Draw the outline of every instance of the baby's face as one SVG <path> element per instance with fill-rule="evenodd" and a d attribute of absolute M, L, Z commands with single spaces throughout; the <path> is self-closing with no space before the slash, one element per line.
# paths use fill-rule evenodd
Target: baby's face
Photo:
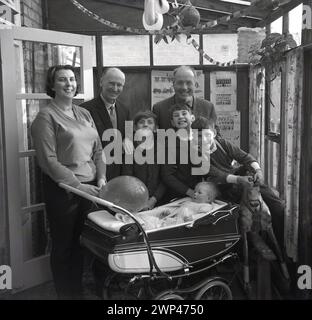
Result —
<path fill-rule="evenodd" d="M 196 186 L 194 192 L 193 201 L 199 203 L 209 203 L 214 201 L 215 197 L 215 192 L 212 187 L 208 186 L 198 185 L 200 186 Z"/>

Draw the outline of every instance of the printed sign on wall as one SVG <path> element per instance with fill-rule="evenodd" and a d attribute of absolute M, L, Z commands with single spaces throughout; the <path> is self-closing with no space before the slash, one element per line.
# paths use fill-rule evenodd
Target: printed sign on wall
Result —
<path fill-rule="evenodd" d="M 173 80 L 173 71 L 163 71 L 153 70 L 151 76 L 152 106 L 156 103 L 170 97 L 170 96 L 174 95 Z M 204 75 L 202 70 L 196 70 L 197 75 L 196 80 L 194 92 L 195 97 L 204 98 Z"/>
<path fill-rule="evenodd" d="M 229 141 L 239 147 L 240 147 L 240 112 L 218 112 L 218 119 L 217 123 L 220 129 L 221 134 L 222 138 L 223 138 Z"/>
<path fill-rule="evenodd" d="M 214 105 L 217 113 L 218 119 L 218 125 L 219 125 L 222 137 L 227 140 L 240 147 L 240 112 L 237 111 L 237 83 L 236 72 L 232 71 L 216 71 L 210 74 L 211 101 Z"/>
<path fill-rule="evenodd" d="M 214 103 L 217 113 L 221 112 L 236 111 L 237 103 L 237 98 L 236 94 L 237 86 L 236 76 L 236 72 L 220 71 L 212 72 L 210 74 L 211 101 Z"/>

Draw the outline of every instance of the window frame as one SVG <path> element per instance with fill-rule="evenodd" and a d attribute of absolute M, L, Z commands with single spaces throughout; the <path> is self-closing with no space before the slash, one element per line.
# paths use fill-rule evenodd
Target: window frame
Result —
<path fill-rule="evenodd" d="M 286 156 L 284 148 L 285 142 L 285 127 L 286 121 L 285 116 L 285 112 L 286 82 L 286 73 L 285 68 L 282 68 L 281 75 L 281 88 L 280 93 L 281 97 L 280 104 L 280 128 L 279 133 L 274 132 L 270 130 L 270 111 L 271 107 L 270 96 L 271 96 L 270 83 L 266 82 L 265 88 L 266 92 L 265 103 L 265 140 L 264 138 L 265 143 L 264 150 L 265 154 L 264 159 L 265 173 L 265 180 L 268 185 L 278 192 L 280 197 L 284 199 L 285 191 L 284 180 L 286 161 Z M 275 143 L 279 145 L 279 161 L 277 171 L 277 189 L 273 187 L 270 183 L 273 178 L 270 174 L 271 173 L 268 169 L 270 168 L 270 162 L 273 159 L 270 153 L 269 146 L 270 142 Z M 289 32 L 289 10 L 282 15 L 283 19 L 282 28 L 283 35 Z M 266 33 L 270 35 L 271 31 L 270 24 L 266 24 Z M 277 17 L 277 19 L 281 17 Z"/>

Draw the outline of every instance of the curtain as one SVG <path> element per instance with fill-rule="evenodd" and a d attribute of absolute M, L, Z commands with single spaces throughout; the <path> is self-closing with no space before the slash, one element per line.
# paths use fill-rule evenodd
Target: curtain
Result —
<path fill-rule="evenodd" d="M 285 238 L 287 255 L 297 262 L 298 252 L 298 233 L 299 211 L 299 193 L 300 171 L 301 131 L 302 133 L 302 115 L 303 75 L 303 48 L 298 48 L 287 53 L 286 68 L 286 85 L 285 118 L 284 135 L 286 136 L 284 150 L 286 156 L 285 173 L 284 179 L 286 208 L 285 213 Z"/>

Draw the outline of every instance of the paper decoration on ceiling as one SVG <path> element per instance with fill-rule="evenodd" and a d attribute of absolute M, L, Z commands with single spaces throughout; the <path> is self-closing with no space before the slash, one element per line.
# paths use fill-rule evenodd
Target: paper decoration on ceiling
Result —
<path fill-rule="evenodd" d="M 145 29 L 145 30 L 149 31 L 156 30 L 161 30 L 163 25 L 163 14 L 167 13 L 168 12 L 170 8 L 169 4 L 167 0 L 144 0 L 144 10 L 142 18 L 143 25 Z"/>
<path fill-rule="evenodd" d="M 197 27 L 190 26 L 188 25 L 183 28 L 179 20 L 179 15 L 185 8 L 185 10 L 191 6 L 196 10 L 197 9 L 188 3 L 183 4 L 179 4 L 176 0 L 170 4 L 171 9 L 167 14 L 176 18 L 173 24 L 164 28 L 160 30 L 151 30 L 148 32 L 147 30 L 119 25 L 113 22 L 107 20 L 90 11 L 82 5 L 76 0 L 70 0 L 78 9 L 87 15 L 110 28 L 121 31 L 125 31 L 130 33 L 141 34 L 147 34 L 162 35 L 171 37 L 175 36 L 177 32 L 187 34 L 191 32 L 195 33 L 200 30 L 200 31 L 204 31 L 214 27 L 220 24 L 223 24 L 230 21 L 231 19 L 235 19 L 245 17 L 249 14 L 250 9 L 255 6 L 251 5 L 247 8 L 243 10 L 237 11 L 229 15 L 226 15 L 218 19 L 212 20 L 204 24 L 198 24 Z M 192 8 L 192 10 L 194 15 L 196 15 Z M 281 0 L 284 2 L 289 0 Z"/>
<path fill-rule="evenodd" d="M 149 30 L 130 27 L 120 25 L 105 19 L 92 12 L 75 0 L 70 0 L 80 11 L 102 24 L 110 28 L 117 30 L 131 33 L 144 35 L 151 34 L 155 35 L 155 44 L 163 40 L 168 43 L 168 37 L 171 38 L 171 41 L 175 40 L 180 41 L 179 34 L 185 34 L 187 37 L 187 43 L 192 45 L 198 51 L 202 57 L 219 66 L 227 66 L 235 64 L 235 61 L 231 61 L 226 63 L 222 63 L 215 60 L 205 53 L 196 41 L 192 39 L 191 32 L 202 31 L 212 28 L 220 24 L 223 24 L 235 18 L 235 19 L 247 16 L 251 7 L 258 5 L 260 1 L 256 0 L 247 8 L 222 17 L 218 19 L 199 25 L 200 17 L 199 13 L 189 0 L 185 4 L 179 5 L 176 0 L 171 3 L 172 12 L 168 11 L 167 1 L 155 0 L 144 0 L 150 4 L 159 4 L 159 6 L 155 6 L 155 11 L 153 13 L 161 15 L 166 12 L 175 18 L 174 23 L 160 30 L 153 29 Z M 278 0 L 265 0 L 267 6 L 271 6 L 274 1 L 274 9 L 277 9 L 276 2 Z M 285 2 L 286 0 L 279 1 L 279 3 Z"/>
<path fill-rule="evenodd" d="M 188 43 L 192 44 L 195 49 L 200 53 L 200 55 L 214 65 L 223 67 L 235 65 L 237 62 L 238 61 L 234 60 L 226 62 L 220 62 L 211 57 L 206 53 L 204 51 L 196 41 L 195 39 L 190 38 L 188 41 Z"/>

